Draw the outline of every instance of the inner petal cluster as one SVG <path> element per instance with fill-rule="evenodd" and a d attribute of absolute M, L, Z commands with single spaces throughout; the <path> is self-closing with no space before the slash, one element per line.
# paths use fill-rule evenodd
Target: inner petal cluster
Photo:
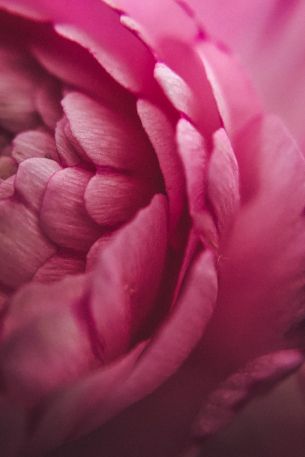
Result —
<path fill-rule="evenodd" d="M 101 67 L 95 75 L 92 67 L 99 65 L 81 47 L 58 36 L 53 32 L 53 39 L 44 49 L 41 37 L 33 37 L 23 44 L 13 39 L 4 41 L 0 48 L 0 64 L 1 70 L 0 93 L 0 295 L 3 304 L 11 292 L 27 281 L 33 280 L 47 282 L 56 280 L 68 274 L 76 274 L 92 268 L 99 252 L 105 246 L 115 230 L 132 218 L 140 208 L 146 206 L 154 194 L 163 189 L 157 158 L 136 114 L 136 99 L 110 78 Z M 88 72 L 86 80 L 81 73 L 77 73 L 78 58 L 83 70 L 86 59 Z M 56 61 L 56 48 L 59 39 L 61 52 Z"/>

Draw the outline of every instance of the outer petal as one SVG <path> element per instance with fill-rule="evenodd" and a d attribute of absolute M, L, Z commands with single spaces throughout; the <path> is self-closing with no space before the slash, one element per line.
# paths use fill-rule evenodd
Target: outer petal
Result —
<path fill-rule="evenodd" d="M 212 35 L 229 46 L 240 55 L 263 98 L 268 108 L 279 115 L 299 141 L 303 153 L 305 146 L 304 127 L 305 85 L 304 66 L 305 46 L 303 38 L 304 32 L 304 25 L 305 5 L 303 1 L 259 0 L 247 3 L 242 0 L 232 0 L 225 2 L 221 0 L 185 0 L 193 8 L 201 22 Z"/>
<path fill-rule="evenodd" d="M 102 64 L 112 76 L 129 89 L 140 92 L 149 92 L 153 82 L 151 77 L 153 68 L 153 58 L 146 46 L 135 36 L 120 24 L 119 15 L 103 2 L 96 0 L 89 0 L 89 2 L 76 2 L 69 0 L 64 3 L 60 0 L 56 0 L 51 3 L 47 0 L 32 0 L 28 1 L 22 0 L 1 0 L 0 5 L 13 12 L 20 13 L 30 18 L 37 18 L 51 21 L 56 24 L 61 24 L 60 31 L 74 40 L 79 41 L 95 53 Z M 134 62 L 131 66 L 129 57 L 132 52 L 134 57 Z"/>
<path fill-rule="evenodd" d="M 81 434 L 100 425 L 123 409 L 152 392 L 162 383 L 178 370 L 200 339 L 210 317 L 216 297 L 216 277 L 211 254 L 203 254 L 196 261 L 189 273 L 185 289 L 172 313 L 125 378 L 119 385 L 115 382 L 110 390 L 106 392 L 98 387 L 107 382 L 107 372 L 100 371 L 77 385 L 55 402 L 47 415 L 37 436 L 42 443 L 47 439 L 54 445 L 64 440 L 67 435 L 71 436 L 71 431 Z M 189 422 L 192 409 L 198 402 L 197 395 L 193 396 L 189 384 L 192 384 L 194 373 L 189 379 L 189 371 L 185 369 L 182 383 L 174 376 L 172 381 L 175 387 L 168 390 L 166 383 L 151 397 L 137 404 L 120 417 L 101 429 L 95 437 L 91 438 L 81 446 L 79 455 L 95 455 L 96 449 L 110 457 L 117 455 L 138 457 L 159 455 L 166 456 L 176 455 L 177 447 L 181 442 L 182 431 Z M 76 452 L 73 444 L 65 450 L 60 450 L 58 455 L 70 455 Z M 64 427 L 58 428 L 58 420 L 63 417 L 71 417 L 70 423 L 65 422 Z M 120 440 L 113 439 L 119 434 Z M 138 433 L 134 442 L 134 433 Z M 134 427 L 135 422 L 138 426 Z"/>

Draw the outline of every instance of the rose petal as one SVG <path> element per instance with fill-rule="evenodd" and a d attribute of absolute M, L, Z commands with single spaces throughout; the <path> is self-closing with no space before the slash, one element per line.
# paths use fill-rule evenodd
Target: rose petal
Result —
<path fill-rule="evenodd" d="M 262 112 L 262 107 L 257 95 L 246 75 L 244 70 L 236 58 L 228 51 L 223 50 L 207 40 L 199 43 L 197 49 L 203 63 L 209 80 L 213 89 L 214 95 L 226 129 L 230 136 L 239 131 L 246 123 L 260 115 Z"/>
<path fill-rule="evenodd" d="M 303 344 L 302 322 L 304 318 L 304 304 L 301 298 L 304 280 L 302 273 L 305 262 L 304 215 L 305 188 L 304 181 L 305 163 L 295 143 L 278 119 L 268 116 L 265 120 L 252 123 L 243 131 L 236 147 L 237 155 L 242 161 L 241 177 L 247 181 L 255 175 L 255 191 L 240 210 L 229 239 L 222 251 L 219 267 L 222 284 L 217 307 L 207 335 L 206 348 L 214 354 L 214 362 L 223 365 L 224 350 L 226 355 L 226 364 L 232 368 L 245 364 L 249 359 L 265 352 L 286 346 Z"/>
<path fill-rule="evenodd" d="M 126 359 L 122 359 L 107 370 L 97 372 L 65 392 L 54 402 L 46 415 L 36 436 L 36 440 L 41 444 L 57 445 L 65 441 L 67 437 L 82 435 L 102 424 L 131 404 L 148 395 L 175 372 L 187 357 L 200 339 L 210 317 L 216 298 L 216 276 L 211 255 L 205 253 L 198 260 L 189 274 L 188 281 L 184 292 L 167 322 L 164 322 L 159 332 L 141 355 L 136 364 L 130 367 L 128 371 L 118 378 L 117 371 Z M 125 455 L 143 455 L 147 456 L 168 455 L 165 451 L 167 445 L 175 447 L 183 434 L 181 427 L 185 427 L 184 414 L 179 414 L 181 402 L 177 402 L 177 389 L 179 383 L 168 392 L 165 400 L 162 389 L 156 391 L 152 398 L 148 397 L 131 408 L 120 417 L 99 430 L 97 440 L 92 435 L 85 445 L 86 451 L 90 455 L 97 449 L 112 456 L 119 455 L 124 451 Z M 142 423 L 140 439 L 129 439 Z M 116 443 L 111 437 L 115 429 L 119 432 L 121 439 Z M 170 405 L 178 410 L 173 421 L 172 409 L 163 408 L 164 404 Z M 73 454 L 73 445 L 67 447 L 65 455 Z M 140 421 L 144 409 L 147 413 L 145 423 Z M 183 397 L 185 385 L 184 383 L 178 393 Z M 71 418 L 70 423 L 61 421 L 66 417 Z M 111 381 L 113 382 L 110 390 L 108 386 Z M 108 431 L 108 440 L 104 438 Z M 134 428 L 135 422 L 139 426 Z M 58 427 L 59 422 L 62 426 Z"/>
<path fill-rule="evenodd" d="M 177 129 L 177 141 L 180 155 L 184 169 L 188 196 L 189 208 L 191 213 L 195 213 L 203 209 L 205 202 L 206 182 L 207 155 L 206 146 L 203 138 L 197 130 L 186 120 L 183 119 L 178 122 Z"/>
<path fill-rule="evenodd" d="M 115 233 L 116 232 L 109 232 L 104 235 L 100 238 L 93 244 L 88 252 L 87 257 L 86 270 L 90 271 L 94 269 L 98 262 L 101 254 L 106 246 L 108 245 Z"/>
<path fill-rule="evenodd" d="M 242 405 L 245 400 L 248 399 L 259 385 L 268 381 L 273 383 L 294 371 L 300 366 L 304 359 L 304 357 L 300 351 L 294 350 L 284 350 L 262 356 L 252 361 L 242 369 L 225 380 L 209 397 L 207 401 L 203 406 L 193 427 L 193 435 L 199 438 L 215 433 L 220 428 L 227 424 L 236 413 L 237 408 Z"/>
<path fill-rule="evenodd" d="M 229 230 L 239 209 L 240 204 L 239 183 L 239 173 L 238 164 L 231 145 L 225 130 L 221 129 L 214 134 L 214 149 L 209 162 L 208 173 L 208 195 L 216 214 L 219 230 L 222 235 Z"/>
<path fill-rule="evenodd" d="M 0 202 L 0 232 L 1 236 L 0 251 L 0 282 L 11 287 L 17 287 L 24 282 L 30 280 L 35 272 L 55 251 L 54 247 L 41 233 L 37 216 L 27 208 L 23 204 L 13 200 L 4 200 Z"/>
<path fill-rule="evenodd" d="M 99 237 L 101 230 L 89 217 L 86 212 L 83 199 L 85 189 L 91 177 L 90 172 L 76 168 L 66 168 L 54 174 L 49 181 L 44 196 L 41 208 L 40 217 L 41 223 L 44 231 L 54 242 L 60 246 L 80 251 L 87 251 L 93 242 Z"/>
<path fill-rule="evenodd" d="M 15 190 L 23 197 L 30 207 L 36 210 L 39 210 L 47 184 L 49 180 L 55 172 L 61 170 L 61 167 L 53 160 L 42 158 L 33 158 L 22 161 L 19 165 L 15 180 Z"/>
<path fill-rule="evenodd" d="M 91 308 L 98 334 L 105 344 L 105 358 L 112 358 L 127 349 L 132 340 L 147 322 L 159 289 L 164 266 L 167 247 L 167 218 L 165 196 L 157 195 L 149 206 L 139 212 L 135 219 L 122 229 L 118 233 L 101 254 L 100 260 L 94 275 L 91 296 Z M 149 261 L 149 268 L 146 267 Z"/>
<path fill-rule="evenodd" d="M 28 158 L 37 157 L 43 157 L 55 160 L 57 160 L 58 156 L 55 143 L 53 137 L 49 134 L 45 132 L 36 130 L 29 130 L 16 135 L 13 141 L 14 146 L 12 151 L 12 155 L 18 163 L 19 163 Z"/>
<path fill-rule="evenodd" d="M 65 97 L 62 102 L 66 115 L 69 121 L 71 130 L 74 137 L 89 158 L 95 165 L 112 167 L 131 170 L 135 169 L 150 168 L 153 161 L 152 152 L 146 139 L 136 118 L 129 119 L 111 110 L 80 93 L 72 92 Z"/>
<path fill-rule="evenodd" d="M 86 208 L 89 214 L 96 223 L 107 226 L 113 226 L 125 222 L 133 216 L 137 211 L 141 207 L 148 203 L 152 195 L 145 183 L 140 180 L 122 174 L 106 173 L 98 173 L 91 178 L 87 186 L 84 196 Z"/>
<path fill-rule="evenodd" d="M 81 273 L 85 270 L 85 262 L 81 258 L 73 257 L 63 254 L 55 254 L 49 259 L 37 270 L 35 274 L 33 279 L 42 282 L 51 282 L 56 281 L 65 277 L 69 275 L 73 275 Z"/>
<path fill-rule="evenodd" d="M 55 130 L 55 137 L 56 145 L 60 161 L 64 165 L 62 166 L 67 166 L 72 167 L 81 163 L 81 159 L 74 145 L 70 140 L 70 138 L 67 133 L 68 119 L 64 116 L 61 120 L 57 122 Z"/>
<path fill-rule="evenodd" d="M 144 100 L 140 100 L 137 105 L 140 118 L 144 128 L 147 133 L 157 155 L 165 183 L 165 187 L 169 198 L 169 205 L 171 229 L 173 231 L 183 211 L 184 199 L 184 180 L 182 166 L 176 148 L 174 133 L 173 128 L 163 112 L 149 102 Z"/>
<path fill-rule="evenodd" d="M 34 321 L 20 332 L 12 335 L 9 339 L 2 342 L 0 353 L 1 365 L 1 376 L 6 392 L 13 400 L 25 405 L 30 406 L 50 392 L 78 377 L 93 365 L 93 358 L 89 341 L 85 330 L 74 315 L 68 310 L 64 309 L 59 312 L 51 312 Z"/>

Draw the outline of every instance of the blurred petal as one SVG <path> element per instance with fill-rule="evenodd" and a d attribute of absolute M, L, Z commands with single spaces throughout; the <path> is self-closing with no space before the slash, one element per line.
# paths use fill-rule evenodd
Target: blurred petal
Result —
<path fill-rule="evenodd" d="M 111 389 L 107 388 L 112 371 L 119 369 L 118 362 L 107 370 L 98 372 L 77 385 L 54 402 L 36 438 L 42 443 L 46 440 L 53 445 L 63 442 L 67 436 L 82 434 L 99 426 L 128 406 L 146 396 L 144 400 L 137 403 L 112 421 L 105 425 L 95 434 L 82 441 L 72 443 L 53 455 L 68 456 L 77 453 L 76 447 L 80 452 L 76 455 L 94 456 L 97 450 L 110 457 L 120 455 L 124 456 L 147 457 L 159 455 L 176 456 L 185 424 L 190 422 L 190 416 L 183 413 L 187 411 L 190 415 L 188 397 L 185 393 L 185 382 L 191 381 L 188 377 L 179 385 L 180 377 L 173 376 L 175 388 L 169 390 L 165 387 L 165 397 L 163 388 L 155 389 L 175 372 L 188 356 L 202 335 L 212 312 L 216 297 L 216 277 L 211 254 L 203 254 L 195 263 L 189 273 L 185 289 L 172 313 L 154 338 L 131 368 L 118 383 L 115 377 Z M 61 421 L 63 417 L 71 418 L 70 424 Z M 194 396 L 191 403 L 198 402 L 198 398 Z M 119 435 L 120 441 L 113 438 Z M 151 397 L 147 395 L 155 390 Z M 122 358 L 121 365 L 126 360 Z M 58 427 L 59 422 L 62 426 Z"/>

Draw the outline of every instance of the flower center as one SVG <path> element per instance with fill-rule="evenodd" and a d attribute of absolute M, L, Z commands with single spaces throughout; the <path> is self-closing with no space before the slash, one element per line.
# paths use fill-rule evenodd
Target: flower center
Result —
<path fill-rule="evenodd" d="M 136 113 L 134 97 L 115 82 L 83 48 L 59 36 L 44 24 L 43 32 L 39 25 L 31 24 L 31 34 L 27 33 L 27 21 L 4 15 L 3 23 L 10 24 L 10 40 L 7 33 L 0 49 L 0 282 L 1 295 L 5 295 L 29 280 L 54 281 L 68 274 L 76 274 L 92 268 L 96 259 L 116 229 L 133 217 L 139 209 L 147 204 L 155 193 L 160 191 L 162 181 L 157 160 Z"/>

